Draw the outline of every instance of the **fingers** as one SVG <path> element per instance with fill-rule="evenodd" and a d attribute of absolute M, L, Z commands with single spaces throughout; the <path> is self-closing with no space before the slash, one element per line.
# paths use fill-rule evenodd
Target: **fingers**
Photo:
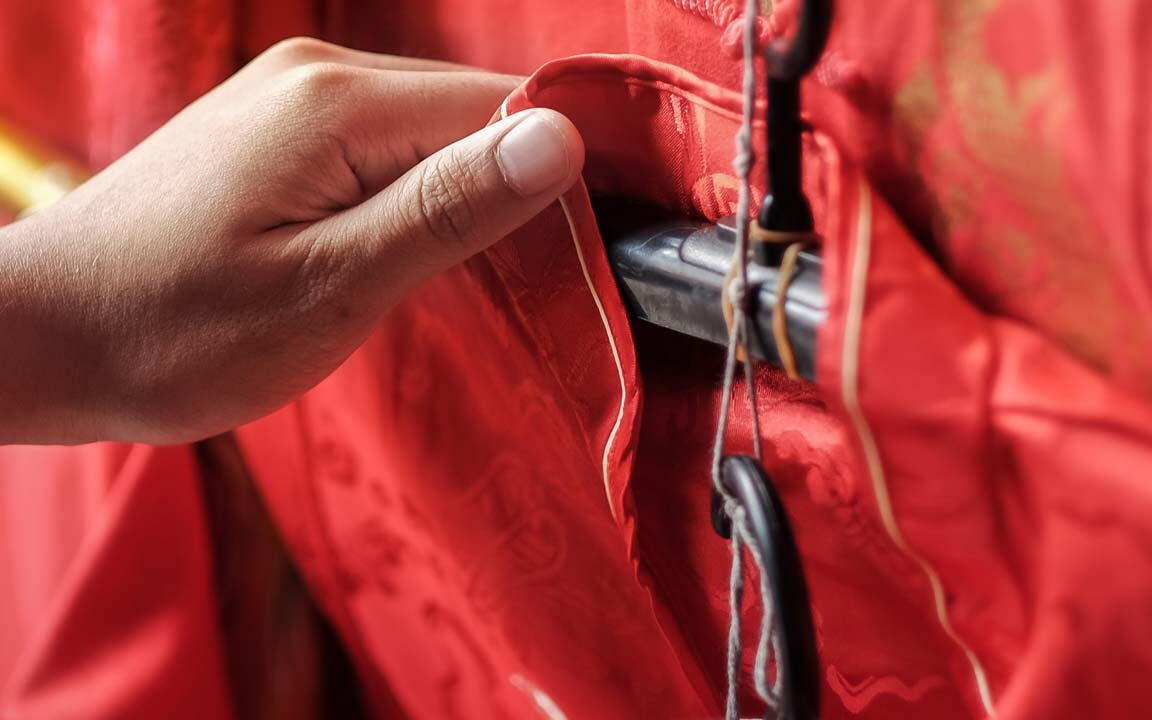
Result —
<path fill-rule="evenodd" d="M 345 115 L 348 162 L 368 195 L 373 194 L 398 178 L 402 173 L 446 146 L 459 140 L 487 125 L 502 103 L 519 83 L 518 79 L 507 76 L 473 73 L 441 72 L 440 73 L 364 73 L 356 91 L 360 102 Z"/>
<path fill-rule="evenodd" d="M 364 267 L 375 277 L 374 286 L 386 284 L 393 298 L 425 278 L 458 263 L 485 248 L 534 217 L 576 182 L 583 165 L 584 147 L 576 129 L 565 117 L 553 111 L 538 109 L 520 113 L 473 134 L 429 156 L 369 201 L 313 226 L 330 246 L 335 243 L 368 260 Z"/>
<path fill-rule="evenodd" d="M 482 72 L 476 68 L 443 61 L 398 56 L 355 50 L 309 37 L 294 37 L 279 42 L 267 49 L 246 66 L 239 74 L 254 83 L 265 80 L 279 73 L 301 66 L 319 63 L 335 63 L 365 69 L 412 72 Z"/>
<path fill-rule="evenodd" d="M 289 121 L 305 120 L 307 133 L 325 135 L 336 147 L 361 188 L 355 203 L 373 195 L 431 154 L 485 126 L 517 83 L 516 78 L 482 73 L 436 72 L 384 72 L 351 68 L 342 65 L 312 64 L 292 71 L 281 78 L 278 94 L 268 105 L 280 109 L 273 125 L 290 127 Z"/>
<path fill-rule="evenodd" d="M 438 61 L 416 60 L 358 51 L 307 38 L 294 38 L 275 45 L 235 76 L 197 103 L 255 107 L 253 112 L 265 118 L 268 128 L 263 137 L 277 144 L 311 138 L 337 148 L 348 168 L 353 186 L 342 187 L 332 207 L 346 207 L 370 197 L 428 155 L 484 126 L 521 81 L 519 77 L 494 74 Z M 249 148 L 255 155 L 266 154 L 266 147 Z"/>
<path fill-rule="evenodd" d="M 430 72 L 443 71 L 462 72 L 479 70 L 467 66 L 443 61 L 396 56 L 357 50 L 307 37 L 295 37 L 277 42 L 257 58 L 270 68 L 286 69 L 308 63 L 333 62 L 369 69 L 400 71 L 413 71 Z"/>
<path fill-rule="evenodd" d="M 279 42 L 268 48 L 215 90 L 213 94 L 235 101 L 249 95 L 273 79 L 285 73 L 312 65 L 342 65 L 350 68 L 391 72 L 439 72 L 491 74 L 469 66 L 441 61 L 389 55 L 355 50 L 308 37 L 294 37 Z M 510 86 L 514 87 L 522 78 L 505 76 Z"/>

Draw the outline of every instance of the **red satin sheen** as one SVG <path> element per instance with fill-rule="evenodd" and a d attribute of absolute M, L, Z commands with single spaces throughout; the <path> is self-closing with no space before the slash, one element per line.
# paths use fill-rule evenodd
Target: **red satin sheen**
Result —
<path fill-rule="evenodd" d="M 552 106 L 576 121 L 589 148 L 585 182 L 513 237 L 426 286 L 397 309 L 333 377 L 287 408 L 239 431 L 246 458 L 312 591 L 344 640 L 378 716 L 397 699 L 411 717 L 701 718 L 721 712 L 728 549 L 711 531 L 706 510 L 710 444 L 719 400 L 720 351 L 627 321 L 588 204 L 588 192 L 631 196 L 705 219 L 731 212 L 739 63 L 728 46 L 739 12 L 731 0 L 513 0 L 296 4 L 278 16 L 270 2 L 6 3 L 13 22 L 0 28 L 0 113 L 97 166 L 111 160 L 235 65 L 283 33 L 306 32 L 373 49 L 445 58 L 518 73 L 578 52 L 631 52 L 561 59 L 543 66 L 507 101 L 508 110 Z M 814 133 L 806 147 L 807 181 L 824 241 L 829 319 L 820 336 L 819 388 L 762 367 L 757 376 L 767 463 L 792 517 L 810 584 L 823 665 L 825 718 L 983 717 L 990 698 L 1000 718 L 1132 717 L 1152 662 L 1146 601 L 1152 591 L 1152 409 L 1152 265 L 1149 261 L 1149 53 L 1137 30 L 1150 22 L 1148 3 L 887 1 L 840 4 L 829 52 L 805 90 Z M 227 717 L 230 711 L 215 628 L 207 541 L 193 467 L 185 449 L 114 446 L 0 451 L 0 518 L 9 537 L 0 606 L 1 718 Z M 35 27 L 67 62 L 42 59 L 20 28 Z M 751 423 L 739 413 L 729 443 L 747 450 Z M 20 489 L 39 480 L 54 497 Z M 791 0 L 766 33 L 796 10 Z"/>

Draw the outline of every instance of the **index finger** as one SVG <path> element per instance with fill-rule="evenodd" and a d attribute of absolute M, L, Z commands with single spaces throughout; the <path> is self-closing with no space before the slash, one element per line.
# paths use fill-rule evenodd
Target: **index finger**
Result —
<path fill-rule="evenodd" d="M 391 55 L 353 49 L 307 37 L 296 37 L 281 41 L 270 47 L 250 62 L 238 75 L 245 75 L 245 80 L 258 82 L 278 73 L 303 65 L 315 63 L 337 63 L 365 69 L 420 72 L 482 72 L 478 68 L 437 60 Z"/>
<path fill-rule="evenodd" d="M 347 162 L 367 196 L 374 194 L 430 155 L 487 125 L 503 101 L 520 82 L 515 77 L 475 72 L 385 72 L 352 70 L 332 94 L 332 101 L 340 104 L 330 131 L 338 137 Z"/>

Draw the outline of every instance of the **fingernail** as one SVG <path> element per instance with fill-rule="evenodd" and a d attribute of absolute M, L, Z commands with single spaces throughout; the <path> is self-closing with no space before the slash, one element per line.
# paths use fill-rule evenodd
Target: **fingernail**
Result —
<path fill-rule="evenodd" d="M 504 135 L 497 146 L 497 160 L 507 184 L 520 195 L 532 196 L 553 188 L 569 177 L 571 170 L 566 134 L 545 112 L 527 111 L 527 116 Z"/>

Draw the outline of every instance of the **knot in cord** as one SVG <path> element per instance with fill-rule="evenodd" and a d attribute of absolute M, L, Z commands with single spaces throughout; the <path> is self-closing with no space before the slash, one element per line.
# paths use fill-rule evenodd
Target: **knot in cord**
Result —
<path fill-rule="evenodd" d="M 746 179 L 750 177 L 756 159 L 754 150 L 752 148 L 750 135 L 743 128 L 735 139 L 736 151 L 733 162 L 733 167 L 738 177 L 742 179 Z"/>
<path fill-rule="evenodd" d="M 747 311 L 748 295 L 748 285 L 744 278 L 737 274 L 728 284 L 726 289 L 728 300 L 732 307 L 741 311 Z"/>

